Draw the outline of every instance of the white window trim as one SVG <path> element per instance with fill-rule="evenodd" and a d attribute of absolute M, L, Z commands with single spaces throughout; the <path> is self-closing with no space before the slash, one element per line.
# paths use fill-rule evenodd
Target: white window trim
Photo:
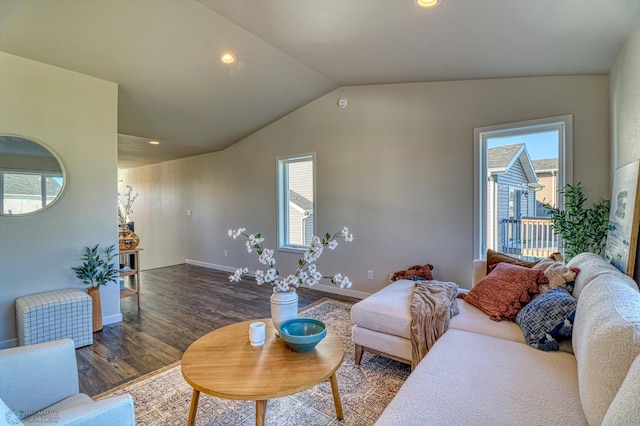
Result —
<path fill-rule="evenodd" d="M 536 133 L 557 130 L 562 136 L 558 154 L 559 173 L 558 178 L 558 188 L 562 188 L 568 184 L 573 184 L 573 114 L 558 116 L 483 127 L 474 128 L 474 258 L 484 258 L 486 253 L 486 212 L 487 184 L 486 166 L 487 152 L 487 140 L 491 138 L 511 136 L 526 133 Z M 563 199 L 558 197 L 558 207 L 562 208 Z"/>
<path fill-rule="evenodd" d="M 314 235 L 316 230 L 317 202 L 316 179 L 316 159 L 315 152 L 301 154 L 277 157 L 276 161 L 277 173 L 276 189 L 277 205 L 277 230 L 278 240 L 277 251 L 300 253 L 307 250 L 310 246 L 305 246 L 285 244 L 286 234 L 286 225 L 288 222 L 288 199 L 283 191 L 285 189 L 281 183 L 285 181 L 285 164 L 291 162 L 290 160 L 306 161 L 311 160 L 313 165 L 312 169 L 313 189 L 314 196 L 313 205 L 313 223 Z"/>

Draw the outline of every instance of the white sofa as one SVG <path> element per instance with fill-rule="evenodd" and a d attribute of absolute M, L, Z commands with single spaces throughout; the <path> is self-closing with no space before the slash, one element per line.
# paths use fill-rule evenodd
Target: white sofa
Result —
<path fill-rule="evenodd" d="M 122 395 L 97 401 L 93 401 L 89 396 L 79 393 L 77 364 L 74 343 L 70 338 L 55 341 L 0 350 L 0 425 L 28 424 L 33 425 L 48 425 L 133 426 L 135 422 L 133 400 L 130 395 Z"/>
<path fill-rule="evenodd" d="M 377 421 L 376 425 L 546 425 L 550 424 L 567 425 L 625 425 L 640 424 L 640 294 L 635 282 L 595 254 L 584 253 L 570 260 L 569 265 L 580 268 L 573 294 L 578 300 L 572 338 L 573 354 L 565 351 L 546 352 L 526 346 L 521 328 L 512 321 L 493 322 L 485 313 L 462 300 L 458 300 L 460 313 L 452 318 L 449 328 L 415 369 Z M 407 362 L 412 354 L 409 336 L 410 315 L 409 306 L 414 282 L 397 281 L 354 306 L 352 317 L 355 324 L 352 335 L 354 343 L 366 352 L 382 353 Z M 474 261 L 474 284 L 484 275 L 485 265 L 483 261 Z"/>

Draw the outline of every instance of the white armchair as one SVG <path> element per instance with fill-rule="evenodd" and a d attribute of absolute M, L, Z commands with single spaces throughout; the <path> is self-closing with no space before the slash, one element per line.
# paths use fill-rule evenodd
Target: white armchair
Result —
<path fill-rule="evenodd" d="M 70 338 L 51 342 L 0 350 L 0 424 L 20 424 L 20 420 L 28 424 L 46 424 L 106 426 L 122 426 L 135 425 L 133 398 L 129 395 L 123 395 L 102 400 L 94 401 L 88 396 L 79 392 L 77 366 L 74 343 Z"/>

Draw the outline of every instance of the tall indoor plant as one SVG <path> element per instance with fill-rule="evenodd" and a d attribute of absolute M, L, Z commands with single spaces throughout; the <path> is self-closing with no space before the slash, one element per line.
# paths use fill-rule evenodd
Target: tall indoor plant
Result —
<path fill-rule="evenodd" d="M 71 268 L 75 271 L 77 277 L 85 284 L 89 286 L 87 293 L 91 296 L 92 300 L 93 332 L 99 331 L 103 329 L 99 287 L 110 282 L 117 283 L 119 272 L 118 266 L 114 260 L 118 255 L 115 251 L 115 245 L 112 245 L 101 251 L 98 244 L 92 247 L 85 246 L 81 258 L 83 262 L 80 266 Z"/>
<path fill-rule="evenodd" d="M 561 236 L 563 241 L 565 258 L 569 259 L 583 252 L 601 253 L 605 246 L 609 219 L 610 200 L 601 200 L 588 208 L 584 206 L 587 200 L 581 189 L 580 182 L 575 185 L 567 185 L 557 192 L 564 195 L 564 208 L 562 209 L 543 202 L 542 207 L 551 215 L 555 232 Z"/>

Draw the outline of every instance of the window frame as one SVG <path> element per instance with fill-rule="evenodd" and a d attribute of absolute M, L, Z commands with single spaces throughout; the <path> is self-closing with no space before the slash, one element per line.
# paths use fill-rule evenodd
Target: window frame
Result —
<path fill-rule="evenodd" d="M 317 207 L 316 174 L 316 156 L 315 152 L 286 156 L 277 157 L 276 161 L 277 173 L 276 192 L 277 190 L 277 229 L 278 243 L 277 247 L 278 251 L 300 253 L 306 251 L 310 245 L 297 245 L 288 243 L 289 231 L 289 195 L 288 165 L 293 163 L 311 161 L 312 167 L 312 179 L 313 195 L 312 206 L 313 214 L 312 219 L 313 235 L 316 235 L 316 215 Z"/>
<path fill-rule="evenodd" d="M 558 131 L 559 138 L 558 155 L 558 190 L 568 184 L 573 184 L 573 114 L 564 115 L 476 128 L 474 130 L 474 258 L 481 259 L 486 258 L 487 224 L 487 159 L 488 139 L 551 131 Z M 559 196 L 557 204 L 560 209 L 563 205 L 563 199 Z"/>

